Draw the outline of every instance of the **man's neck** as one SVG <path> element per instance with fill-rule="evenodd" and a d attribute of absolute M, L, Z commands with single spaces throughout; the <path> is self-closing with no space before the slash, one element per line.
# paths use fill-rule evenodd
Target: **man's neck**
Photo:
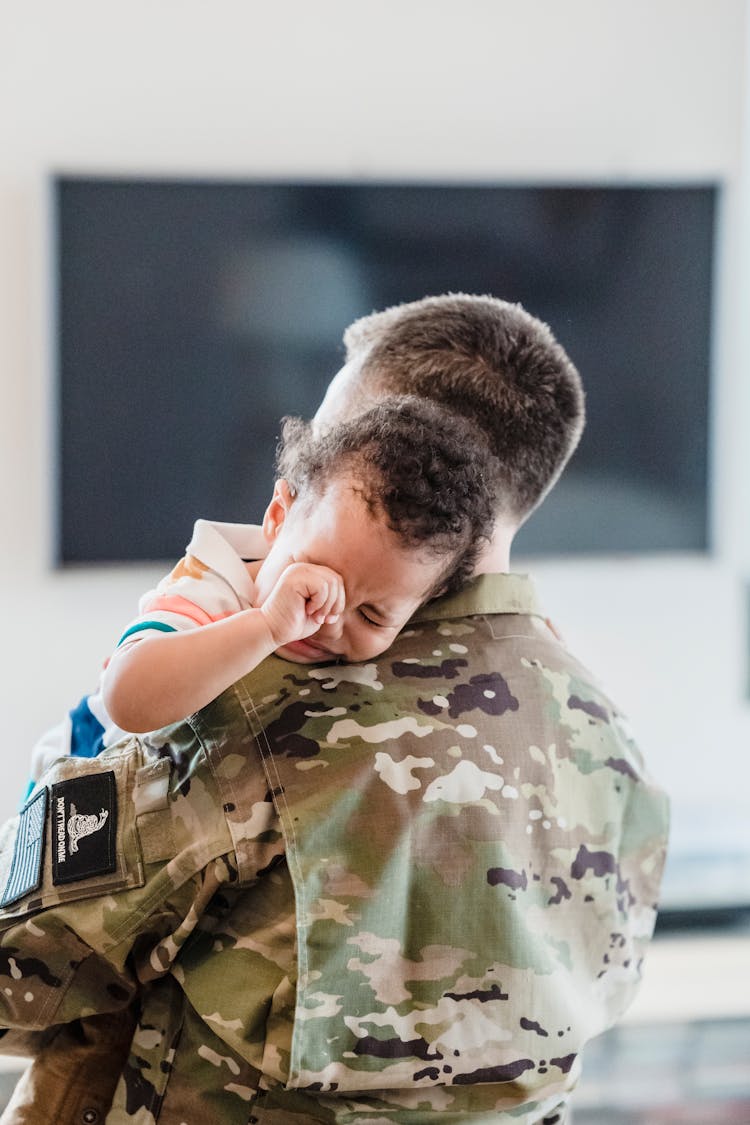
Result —
<path fill-rule="evenodd" d="M 475 576 L 493 573 L 507 573 L 510 569 L 510 555 L 512 542 L 517 529 L 517 525 L 498 520 L 491 540 L 481 553 L 474 571 Z"/>

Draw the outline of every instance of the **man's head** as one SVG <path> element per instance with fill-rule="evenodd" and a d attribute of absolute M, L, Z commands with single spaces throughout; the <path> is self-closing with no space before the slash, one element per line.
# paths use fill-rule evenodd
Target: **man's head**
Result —
<path fill-rule="evenodd" d="M 299 419 L 286 419 L 278 459 L 279 478 L 262 526 L 271 550 L 256 574 L 257 602 L 261 605 L 289 562 L 306 562 L 328 567 L 343 577 L 347 607 L 334 624 L 326 624 L 305 641 L 285 648 L 281 655 L 308 663 L 325 659 L 365 660 L 383 652 L 420 604 L 440 592 L 457 589 L 472 572 L 482 543 L 489 540 L 493 527 L 493 504 L 487 481 L 490 454 L 483 441 L 477 441 L 469 424 L 425 400 L 404 396 L 385 399 L 370 410 L 317 432 Z"/>
<path fill-rule="evenodd" d="M 547 326 L 519 306 L 492 297 L 458 294 L 427 298 L 391 308 L 355 321 L 345 332 L 346 364 L 333 381 L 315 418 L 320 429 L 343 417 L 351 417 L 386 395 L 409 394 L 432 400 L 483 433 L 493 455 L 490 481 L 497 515 L 506 525 L 516 530 L 551 489 L 578 443 L 584 424 L 584 397 L 580 375 Z"/>

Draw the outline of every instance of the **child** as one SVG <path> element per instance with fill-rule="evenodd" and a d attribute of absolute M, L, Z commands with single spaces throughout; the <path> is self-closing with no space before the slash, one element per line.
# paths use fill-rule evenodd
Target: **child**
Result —
<path fill-rule="evenodd" d="M 140 602 L 141 615 L 125 631 L 101 678 L 99 689 L 72 712 L 67 728 L 57 728 L 36 747 L 32 769 L 37 779 L 47 763 L 64 753 L 93 757 L 123 733 L 157 730 L 198 710 L 274 652 L 291 662 L 365 661 L 383 653 L 419 606 L 440 592 L 456 589 L 471 573 L 482 541 L 491 535 L 494 512 L 488 487 L 490 455 L 470 424 L 425 401 L 404 397 L 388 399 L 360 416 L 314 436 L 309 424 L 287 419 L 279 454 L 280 473 L 261 528 L 198 521 L 185 558 Z"/>

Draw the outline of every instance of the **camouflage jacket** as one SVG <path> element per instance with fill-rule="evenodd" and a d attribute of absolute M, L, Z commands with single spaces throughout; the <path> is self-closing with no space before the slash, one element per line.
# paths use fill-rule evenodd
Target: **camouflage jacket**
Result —
<path fill-rule="evenodd" d="M 106 1122 L 138 1124 L 320 1122 L 374 1125 L 440 1122 L 562 1122 L 585 1042 L 618 1019 L 634 995 L 653 923 L 666 842 L 666 799 L 650 779 L 617 709 L 540 619 L 527 578 L 495 574 L 420 611 L 387 654 L 367 665 L 300 666 L 271 658 L 200 713 L 148 740 L 129 738 L 94 761 L 66 760 L 53 765 L 33 799 L 47 805 L 4 826 L 0 880 L 0 1017 L 10 1049 L 20 1034 L 123 1008 L 137 995 L 141 1016 Z"/>

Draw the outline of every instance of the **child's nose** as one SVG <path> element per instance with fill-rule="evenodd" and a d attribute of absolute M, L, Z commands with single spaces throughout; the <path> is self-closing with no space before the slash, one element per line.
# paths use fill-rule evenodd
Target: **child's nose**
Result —
<path fill-rule="evenodd" d="M 323 639 L 337 639 L 342 635 L 344 620 L 344 615 L 340 614 L 336 620 L 332 622 L 326 622 L 320 626 L 316 634 Z"/>

